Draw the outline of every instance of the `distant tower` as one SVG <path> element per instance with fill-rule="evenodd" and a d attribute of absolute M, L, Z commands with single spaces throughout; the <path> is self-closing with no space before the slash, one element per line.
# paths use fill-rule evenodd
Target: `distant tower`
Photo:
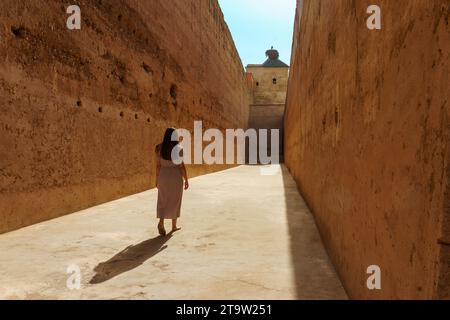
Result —
<path fill-rule="evenodd" d="M 272 48 L 266 51 L 267 60 L 262 64 L 249 64 L 246 69 L 247 69 L 248 78 L 253 92 L 253 105 L 264 105 L 285 104 L 289 71 L 289 66 L 280 60 L 279 59 L 279 52 Z"/>
<path fill-rule="evenodd" d="M 249 128 L 262 129 L 279 129 L 281 140 L 283 133 L 283 125 L 289 73 L 289 66 L 279 59 L 279 52 L 272 47 L 265 53 L 267 60 L 262 64 L 250 64 L 246 67 L 247 73 L 247 77 L 252 94 L 252 103 L 250 107 L 250 111 Z M 280 151 L 282 155 L 282 139 L 280 142 L 281 149 Z"/>

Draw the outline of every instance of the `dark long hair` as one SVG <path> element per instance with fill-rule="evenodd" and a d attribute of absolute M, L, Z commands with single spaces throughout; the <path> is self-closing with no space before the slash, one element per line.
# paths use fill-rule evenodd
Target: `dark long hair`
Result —
<path fill-rule="evenodd" d="M 172 141 L 172 139 L 173 133 L 177 130 L 174 128 L 168 128 L 165 133 L 164 136 L 163 142 L 161 146 L 161 157 L 166 160 L 172 160 L 172 152 L 175 147 L 179 144 L 179 141 Z"/>

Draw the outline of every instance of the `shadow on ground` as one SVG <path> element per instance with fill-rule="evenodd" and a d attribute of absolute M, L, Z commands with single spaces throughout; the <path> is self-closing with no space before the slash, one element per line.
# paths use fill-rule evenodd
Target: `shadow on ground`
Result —
<path fill-rule="evenodd" d="M 91 284 L 99 284 L 107 281 L 119 275 L 134 269 L 142 264 L 146 261 L 167 248 L 166 243 L 172 238 L 172 233 L 164 237 L 160 236 L 152 239 L 147 240 L 136 245 L 130 246 L 125 249 L 107 261 L 99 264 L 94 270 L 96 274 L 89 283 Z"/>
<path fill-rule="evenodd" d="M 293 262 L 297 298 L 309 300 L 314 299 L 347 299 L 347 296 L 339 280 L 323 246 L 321 237 L 317 229 L 315 221 L 306 203 L 301 196 L 294 180 L 286 167 L 282 165 L 282 172 L 284 187 L 286 207 L 286 211 L 289 227 L 289 232 L 291 240 L 292 264 Z"/>

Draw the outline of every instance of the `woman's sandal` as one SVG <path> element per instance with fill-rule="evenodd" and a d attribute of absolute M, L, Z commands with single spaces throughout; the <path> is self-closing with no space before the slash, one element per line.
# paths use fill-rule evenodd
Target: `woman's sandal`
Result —
<path fill-rule="evenodd" d="M 166 231 L 163 225 L 159 224 L 158 225 L 158 230 L 160 235 L 162 236 L 166 236 Z"/>

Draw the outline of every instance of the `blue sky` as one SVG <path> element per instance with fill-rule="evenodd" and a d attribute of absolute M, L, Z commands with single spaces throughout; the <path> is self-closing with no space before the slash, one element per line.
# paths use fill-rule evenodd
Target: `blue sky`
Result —
<path fill-rule="evenodd" d="M 280 53 L 280 59 L 285 63 L 290 64 L 290 58 L 295 14 L 296 0 L 219 0 L 219 2 L 242 60 L 244 67 L 248 64 L 258 64 L 262 63 L 266 60 L 265 51 L 273 45 Z"/>

